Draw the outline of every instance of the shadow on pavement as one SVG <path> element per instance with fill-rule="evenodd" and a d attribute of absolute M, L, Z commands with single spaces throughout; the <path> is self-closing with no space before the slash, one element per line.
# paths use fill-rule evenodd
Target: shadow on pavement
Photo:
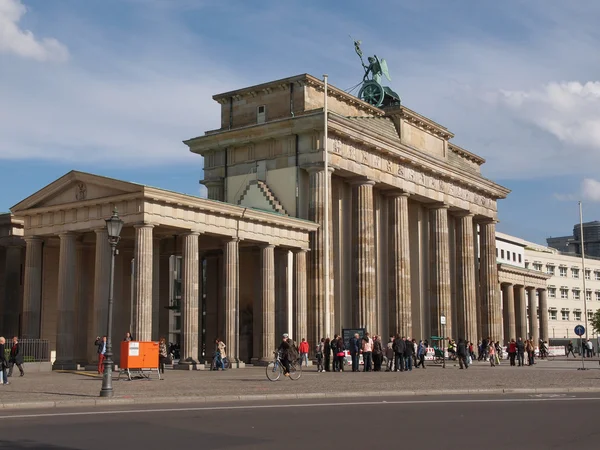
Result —
<path fill-rule="evenodd" d="M 31 441 L 27 440 L 20 440 L 14 441 L 0 440 L 0 449 L 5 449 L 18 450 L 22 449 L 33 450 L 77 450 L 77 447 L 72 447 L 56 446 L 51 444 Z"/>

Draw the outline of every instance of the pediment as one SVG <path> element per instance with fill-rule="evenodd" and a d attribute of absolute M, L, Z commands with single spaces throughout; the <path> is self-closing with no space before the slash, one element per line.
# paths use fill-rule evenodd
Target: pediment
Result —
<path fill-rule="evenodd" d="M 288 215 L 280 202 L 265 182 L 257 180 L 250 181 L 240 198 L 238 205 L 251 208 Z"/>
<path fill-rule="evenodd" d="M 38 191 L 21 202 L 11 208 L 12 213 L 22 212 L 26 210 L 72 204 L 138 192 L 143 192 L 144 186 L 137 184 L 81 172 L 72 171 Z"/>

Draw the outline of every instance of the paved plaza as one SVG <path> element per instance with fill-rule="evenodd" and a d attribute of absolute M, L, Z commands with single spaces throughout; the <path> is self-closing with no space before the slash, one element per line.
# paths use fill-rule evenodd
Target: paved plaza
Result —
<path fill-rule="evenodd" d="M 164 381 L 159 381 L 155 374 L 151 380 L 115 381 L 113 385 L 115 392 L 114 403 L 153 403 L 227 401 L 286 398 L 310 398 L 356 396 L 380 396 L 454 394 L 465 393 L 566 392 L 600 392 L 600 363 L 596 358 L 585 362 L 589 370 L 581 371 L 581 359 L 542 361 L 532 367 L 510 367 L 507 361 L 494 368 L 483 362 L 476 362 L 467 370 L 460 370 L 451 362 L 445 369 L 432 365 L 406 373 L 375 372 L 371 373 L 317 373 L 314 366 L 307 368 L 299 380 L 295 381 L 285 378 L 272 383 L 266 379 L 264 367 L 251 367 L 223 372 L 166 370 Z M 105 404 L 106 400 L 97 398 L 102 383 L 100 377 L 91 373 L 53 372 L 49 373 L 29 373 L 24 377 L 11 377 L 11 385 L 0 387 L 1 404 L 3 408 L 25 408 Z"/>

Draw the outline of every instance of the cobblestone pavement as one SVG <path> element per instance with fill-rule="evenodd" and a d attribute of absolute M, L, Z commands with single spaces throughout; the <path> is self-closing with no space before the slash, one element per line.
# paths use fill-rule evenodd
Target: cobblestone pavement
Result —
<path fill-rule="evenodd" d="M 483 362 L 473 364 L 468 370 L 460 370 L 451 362 L 444 370 L 439 366 L 429 365 L 426 370 L 414 368 L 412 372 L 396 373 L 377 372 L 369 373 L 317 373 L 314 365 L 305 370 L 301 378 L 296 381 L 285 378 L 273 383 L 267 380 L 264 367 L 249 367 L 244 369 L 214 372 L 208 371 L 187 371 L 167 370 L 164 381 L 159 381 L 155 376 L 150 380 L 114 381 L 115 398 L 144 402 L 172 400 L 182 402 L 202 397 L 235 396 L 243 397 L 275 394 L 344 396 L 373 393 L 406 394 L 451 393 L 461 391 L 490 391 L 534 389 L 596 389 L 600 391 L 600 363 L 596 360 L 586 360 L 587 371 L 576 370 L 581 366 L 581 360 L 569 360 L 542 361 L 532 367 L 510 367 L 507 361 L 494 368 Z M 92 374 L 54 373 L 27 374 L 23 377 L 10 377 L 10 385 L 0 387 L 0 407 L 14 407 L 18 403 L 25 407 L 28 402 L 44 402 L 67 403 L 93 401 L 97 400 L 102 380 Z"/>

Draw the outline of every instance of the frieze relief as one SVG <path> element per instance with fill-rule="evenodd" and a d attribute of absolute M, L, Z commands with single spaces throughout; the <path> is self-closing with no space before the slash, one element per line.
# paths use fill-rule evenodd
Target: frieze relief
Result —
<path fill-rule="evenodd" d="M 365 149 L 357 148 L 338 139 L 330 139 L 330 148 L 337 154 L 345 158 L 391 174 L 420 185 L 429 188 L 442 192 L 453 197 L 462 199 L 474 204 L 495 210 L 495 200 L 474 192 L 454 182 L 442 179 L 441 177 L 429 174 L 424 171 L 408 165 L 394 160 L 390 156 L 384 155 L 374 155 Z"/>

